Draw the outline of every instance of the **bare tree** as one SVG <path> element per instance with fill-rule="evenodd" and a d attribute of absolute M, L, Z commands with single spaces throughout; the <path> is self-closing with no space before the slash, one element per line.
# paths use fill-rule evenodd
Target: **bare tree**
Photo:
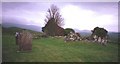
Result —
<path fill-rule="evenodd" d="M 57 23 L 58 26 L 63 26 L 64 25 L 63 20 L 64 20 L 60 14 L 59 12 L 59 8 L 57 6 L 53 5 L 50 5 L 52 6 L 48 9 L 45 21 L 46 23 L 53 18 L 54 18 L 56 23 Z"/>

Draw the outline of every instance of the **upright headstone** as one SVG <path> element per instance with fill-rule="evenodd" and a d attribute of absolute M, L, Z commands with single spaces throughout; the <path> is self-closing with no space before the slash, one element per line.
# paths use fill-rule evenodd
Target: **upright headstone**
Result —
<path fill-rule="evenodd" d="M 32 36 L 28 31 L 24 30 L 23 30 L 20 34 L 18 38 L 19 40 L 18 39 L 19 47 L 19 51 L 31 51 L 32 49 Z"/>

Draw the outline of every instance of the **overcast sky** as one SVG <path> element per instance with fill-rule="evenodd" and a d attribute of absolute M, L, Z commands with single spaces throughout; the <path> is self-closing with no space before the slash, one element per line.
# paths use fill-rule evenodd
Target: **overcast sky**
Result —
<path fill-rule="evenodd" d="M 14 3 L 10 2 L 3 2 L 2 5 L 2 14 L 3 12 L 2 17 L 3 21 L 1 22 L 6 23 L 12 23 L 17 24 L 32 25 L 41 26 L 41 27 L 45 26 L 45 21 L 44 21 L 48 8 L 53 4 L 57 6 L 60 10 L 60 13 L 64 19 L 64 23 L 65 25 L 61 27 L 66 28 L 70 28 L 82 30 L 91 30 L 95 27 L 97 26 L 100 27 L 107 29 L 109 31 L 113 31 L 117 32 L 118 30 L 118 3 L 116 2 L 80 2 L 82 3 L 78 2 L 62 2 L 64 3 L 60 2 L 15 2 L 17 3 L 13 2 Z M 13 19 L 12 20 L 12 21 L 9 20 Z"/>

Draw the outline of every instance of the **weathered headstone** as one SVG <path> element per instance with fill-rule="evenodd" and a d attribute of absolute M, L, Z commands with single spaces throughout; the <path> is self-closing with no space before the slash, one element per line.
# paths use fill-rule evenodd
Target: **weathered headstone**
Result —
<path fill-rule="evenodd" d="M 27 31 L 23 30 L 19 35 L 18 37 L 18 41 L 19 51 L 31 51 L 32 49 L 32 35 Z"/>

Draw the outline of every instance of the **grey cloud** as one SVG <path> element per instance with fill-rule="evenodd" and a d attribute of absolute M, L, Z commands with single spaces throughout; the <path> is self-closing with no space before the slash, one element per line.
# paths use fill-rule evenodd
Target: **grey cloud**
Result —
<path fill-rule="evenodd" d="M 16 18 L 4 17 L 6 18 L 2 18 L 2 22 L 3 20 L 2 25 L 4 27 L 17 27 L 25 29 L 27 29 L 35 31 L 42 31 L 41 26 L 29 25 L 28 26 L 26 22 L 29 22 L 24 19 L 22 19 L 18 18 L 20 19 Z"/>
<path fill-rule="evenodd" d="M 9 23 L 10 25 L 11 23 L 16 25 L 16 23 L 19 24 L 27 24 L 27 22 L 31 22 L 24 19 L 25 16 L 26 18 L 29 13 L 28 12 L 32 13 L 29 15 L 36 15 L 36 12 L 43 12 L 41 11 L 47 12 L 47 9 L 51 6 L 49 5 L 53 4 L 57 5 L 60 9 L 61 8 L 68 4 L 73 5 L 75 5 L 82 8 L 83 9 L 94 11 L 100 14 L 106 14 L 115 15 L 116 19 L 117 17 L 117 13 L 118 11 L 117 4 L 118 6 L 117 2 L 100 2 L 102 3 L 98 2 L 54 2 L 56 3 L 52 2 L 53 3 L 49 2 L 3 2 L 2 5 L 2 12 L 5 13 L 3 14 L 7 16 L 3 17 L 2 22 L 5 24 Z M 12 15 L 18 16 L 22 16 L 21 18 L 11 17 L 10 16 Z M 28 11 L 27 13 L 23 11 L 24 12 L 20 12 L 23 10 Z M 13 13 L 16 11 L 18 11 L 17 13 Z M 5 17 L 8 16 L 10 17 Z"/>
<path fill-rule="evenodd" d="M 84 9 L 86 9 L 98 12 L 102 14 L 110 14 L 114 15 L 112 14 L 116 15 L 117 13 L 115 12 L 118 12 L 118 3 L 116 2 L 76 2 L 71 4 L 76 5 L 82 7 Z"/>
<path fill-rule="evenodd" d="M 2 17 L 2 22 L 3 24 L 7 23 L 12 24 L 27 24 L 28 21 L 22 18 L 10 17 Z"/>
<path fill-rule="evenodd" d="M 2 5 L 2 10 L 5 11 L 9 11 L 9 9 L 17 9 L 25 6 L 30 3 L 24 2 L 3 2 Z"/>

